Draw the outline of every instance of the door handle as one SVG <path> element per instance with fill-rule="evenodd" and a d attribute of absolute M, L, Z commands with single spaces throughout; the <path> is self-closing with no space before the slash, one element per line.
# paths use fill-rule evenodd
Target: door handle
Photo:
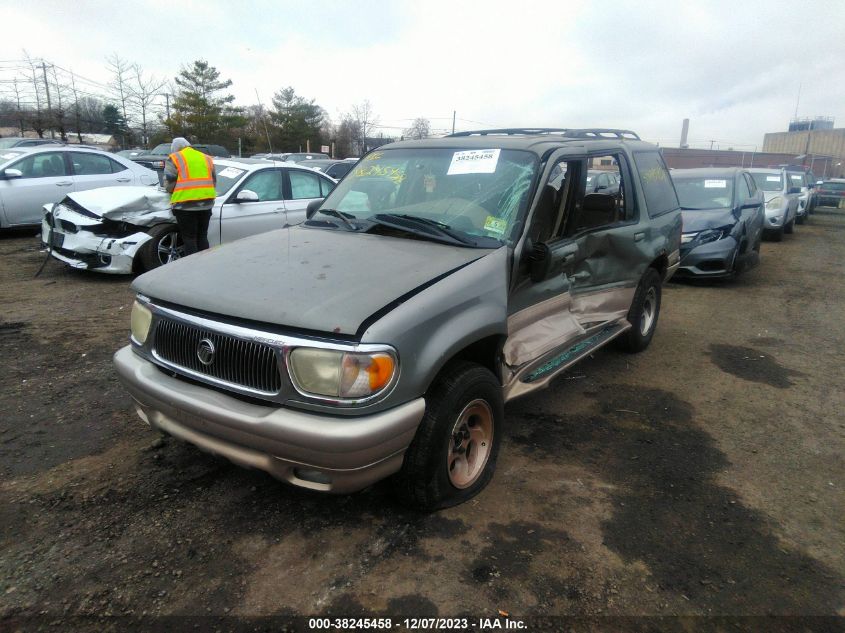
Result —
<path fill-rule="evenodd" d="M 580 271 L 582 272 L 575 273 L 571 275 L 569 275 L 569 279 L 574 280 L 579 280 L 587 278 L 591 275 L 588 271 Z"/>
<path fill-rule="evenodd" d="M 124 178 L 117 178 L 116 181 L 119 182 L 130 182 L 131 179 L 127 177 L 122 177 Z"/>
<path fill-rule="evenodd" d="M 281 213 L 285 212 L 286 209 L 284 207 L 280 207 L 273 210 L 273 213 Z"/>
<path fill-rule="evenodd" d="M 634 235 L 634 241 L 637 242 L 643 240 L 645 237 L 645 232 L 639 232 Z"/>
<path fill-rule="evenodd" d="M 55 183 L 57 187 L 58 186 L 69 186 L 73 183 L 70 181 L 62 181 Z"/>

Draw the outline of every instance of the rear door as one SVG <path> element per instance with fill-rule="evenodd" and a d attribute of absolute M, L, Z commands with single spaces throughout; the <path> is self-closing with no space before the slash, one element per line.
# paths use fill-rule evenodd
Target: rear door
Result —
<path fill-rule="evenodd" d="M 59 202 L 67 194 L 74 191 L 74 183 L 64 156 L 65 152 L 61 150 L 40 152 L 26 156 L 6 166 L 6 169 L 15 169 L 22 172 L 22 177 L 18 178 L 0 180 L 0 194 L 7 223 L 11 226 L 40 224 L 43 214 L 43 204 Z"/>
<path fill-rule="evenodd" d="M 310 202 L 324 198 L 334 188 L 335 183 L 318 173 L 311 171 L 285 168 L 284 172 L 286 225 L 292 226 L 304 222 L 306 218 L 306 208 Z"/>
<path fill-rule="evenodd" d="M 134 175 L 127 167 L 105 155 L 93 152 L 71 151 L 66 153 L 71 163 L 74 179 L 74 191 L 81 191 L 110 186 L 129 185 L 134 183 Z"/>
<path fill-rule="evenodd" d="M 285 226 L 285 209 L 283 197 L 281 170 L 276 168 L 266 168 L 257 171 L 246 177 L 242 184 L 229 194 L 220 211 L 220 242 L 226 242 L 280 228 Z M 238 201 L 238 195 L 245 191 L 250 191 L 257 195 L 258 201 Z"/>

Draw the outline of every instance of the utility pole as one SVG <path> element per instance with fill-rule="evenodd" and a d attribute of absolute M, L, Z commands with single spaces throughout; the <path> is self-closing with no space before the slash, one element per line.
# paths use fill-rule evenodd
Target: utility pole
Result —
<path fill-rule="evenodd" d="M 166 99 L 166 117 L 169 121 L 170 117 L 170 97 L 169 93 L 164 93 L 164 95 Z"/>
<path fill-rule="evenodd" d="M 74 74 L 72 71 L 71 74 L 72 89 L 74 94 L 75 106 L 75 120 L 77 132 L 78 141 L 81 145 L 82 142 L 80 116 L 79 109 L 78 94 L 75 85 L 75 79 Z"/>
<path fill-rule="evenodd" d="M 713 145 L 715 141 L 716 140 L 710 140 L 710 149 L 712 152 L 713 148 Z"/>
<path fill-rule="evenodd" d="M 51 104 L 50 97 L 49 86 L 46 71 L 46 65 L 42 58 L 41 68 L 42 67 L 44 82 L 46 93 L 48 116 L 52 116 Z M 55 139 L 55 132 L 52 126 L 50 130 L 52 140 Z"/>
<path fill-rule="evenodd" d="M 455 132 L 456 111 L 457 110 L 453 110 L 452 132 L 453 135 Z"/>

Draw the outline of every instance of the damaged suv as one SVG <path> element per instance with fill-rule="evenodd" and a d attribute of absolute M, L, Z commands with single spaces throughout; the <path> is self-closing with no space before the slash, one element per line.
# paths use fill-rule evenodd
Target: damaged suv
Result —
<path fill-rule="evenodd" d="M 508 129 L 454 134 L 446 138 L 394 143 L 367 154 L 324 201 L 309 204 L 308 220 L 299 226 L 255 236 L 184 259 L 136 278 L 130 344 L 114 355 L 117 374 L 134 399 L 139 416 L 152 427 L 246 466 L 262 469 L 294 486 L 346 494 L 392 475 L 401 499 L 417 508 L 432 509 L 458 504 L 479 492 L 492 477 L 503 434 L 504 402 L 543 388 L 569 366 L 612 341 L 631 353 L 646 349 L 655 333 L 661 302 L 661 287 L 678 267 L 682 225 L 676 193 L 659 149 L 624 130 Z M 618 189 L 588 193 L 587 178 L 593 165 L 613 173 Z"/>

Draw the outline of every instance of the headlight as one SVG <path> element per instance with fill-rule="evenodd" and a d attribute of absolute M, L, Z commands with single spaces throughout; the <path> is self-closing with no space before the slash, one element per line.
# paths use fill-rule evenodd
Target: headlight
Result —
<path fill-rule="evenodd" d="M 781 208 L 783 204 L 783 197 L 775 197 L 767 201 L 765 206 L 767 210 L 777 210 Z"/>
<path fill-rule="evenodd" d="M 150 310 L 137 301 L 134 301 L 131 312 L 131 337 L 140 344 L 144 344 L 148 335 L 152 318 L 152 314 Z"/>
<path fill-rule="evenodd" d="M 718 229 L 709 229 L 699 233 L 697 237 L 697 241 L 701 244 L 707 243 L 719 240 L 724 237 L 725 231 Z"/>
<path fill-rule="evenodd" d="M 344 398 L 364 398 L 375 394 L 384 389 L 393 379 L 397 364 L 394 356 L 386 352 L 348 352 L 311 348 L 296 348 L 289 355 L 291 377 L 297 388 L 304 393 L 318 396 Z"/>

